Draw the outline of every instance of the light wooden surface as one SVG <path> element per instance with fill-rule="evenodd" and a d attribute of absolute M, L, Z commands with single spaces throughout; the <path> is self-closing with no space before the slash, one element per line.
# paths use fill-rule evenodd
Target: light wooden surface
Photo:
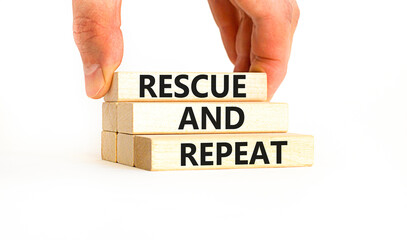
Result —
<path fill-rule="evenodd" d="M 288 105 L 284 103 L 262 103 L 258 102 L 246 103 L 218 103 L 118 103 L 117 114 L 117 125 L 118 132 L 133 134 L 167 134 L 190 133 L 213 133 L 250 132 L 286 132 L 288 128 Z M 230 107 L 237 107 L 242 110 L 244 116 L 244 120 L 239 128 L 233 129 L 227 129 L 226 122 L 226 109 Z M 196 127 L 191 124 L 180 124 L 187 108 L 192 110 L 196 120 Z M 215 127 L 208 117 L 202 117 L 202 108 L 207 108 L 216 120 L 217 110 L 219 110 L 220 121 L 220 125 Z M 231 111 L 230 116 L 230 124 L 237 124 L 240 118 L 238 113 Z M 203 119 L 206 119 L 206 129 L 203 128 Z M 187 114 L 186 119 L 191 120 L 191 114 Z"/>
<path fill-rule="evenodd" d="M 314 142 L 313 136 L 287 133 L 234 134 L 221 134 L 215 135 L 211 134 L 181 135 L 129 135 L 118 133 L 118 152 L 123 154 L 118 155 L 118 161 L 126 162 L 128 166 L 133 161 L 137 168 L 154 171 L 165 170 L 219 169 L 250 168 L 293 167 L 311 166 L 313 164 L 314 148 L 313 150 Z M 196 152 L 189 154 L 194 147 Z M 280 158 L 277 157 L 280 150 Z"/>
<path fill-rule="evenodd" d="M 138 72 L 115 72 L 110 90 L 103 99 L 106 101 L 187 101 L 229 101 L 266 101 L 267 97 L 267 77 L 265 73 L 177 73 L 173 72 L 169 73 L 149 72 L 142 73 Z M 144 80 L 139 80 L 141 75 L 148 75 L 154 77 L 154 83 L 151 87 L 152 93 L 144 88 L 140 92 L 140 86 L 150 85 L 150 80 L 143 77 Z M 227 89 L 228 93 L 224 96 L 213 95 L 212 86 L 216 87 L 216 93 L 222 93 L 227 82 Z M 238 93 L 246 93 L 245 97 L 237 97 L 240 95 L 234 95 L 234 87 L 239 87 Z M 196 86 L 196 91 L 203 94 L 208 93 L 206 97 L 199 97 L 200 94 L 194 95 L 193 86 Z M 203 79 L 195 81 L 196 77 L 206 75 L 208 80 Z M 235 80 L 237 76 L 244 76 L 245 79 Z M 162 89 L 164 94 L 160 94 L 160 89 Z M 160 81 L 163 76 L 167 79 Z M 216 78 L 216 81 L 212 81 L 212 78 Z M 188 89 L 185 93 L 183 88 Z M 167 87 L 159 83 L 164 83 Z M 182 83 L 184 87 L 179 87 Z M 169 93 L 171 97 L 166 97 Z M 141 92 L 145 93 L 143 97 Z M 152 94 L 157 95 L 154 98 Z"/>
<path fill-rule="evenodd" d="M 102 126 L 103 130 L 115 132 L 117 132 L 117 103 L 113 102 L 104 102 L 102 105 Z"/>
<path fill-rule="evenodd" d="M 101 155 L 103 160 L 105 160 L 113 162 L 117 162 L 117 136 L 118 134 L 116 132 L 102 131 L 101 136 Z"/>
<path fill-rule="evenodd" d="M 118 134 L 117 141 L 117 147 L 118 145 L 117 152 L 117 157 L 118 163 L 130 166 L 134 166 L 134 161 L 135 147 L 136 145 L 134 141 L 134 136 L 132 135 L 122 134 Z"/>

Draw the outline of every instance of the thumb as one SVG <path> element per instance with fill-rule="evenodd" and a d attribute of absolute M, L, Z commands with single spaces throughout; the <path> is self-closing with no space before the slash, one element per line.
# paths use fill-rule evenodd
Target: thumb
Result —
<path fill-rule="evenodd" d="M 121 22 L 120 17 L 121 0 L 73 0 L 73 32 L 74 38 L 82 59 L 85 78 L 86 93 L 89 97 L 97 99 L 104 96 L 110 87 L 114 72 L 120 64 L 123 56 L 123 40 L 122 33 L 120 29 Z"/>

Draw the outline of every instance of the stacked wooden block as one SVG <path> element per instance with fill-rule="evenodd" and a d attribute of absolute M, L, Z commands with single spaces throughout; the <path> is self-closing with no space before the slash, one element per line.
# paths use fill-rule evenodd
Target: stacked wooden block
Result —
<path fill-rule="evenodd" d="M 109 93 L 104 97 L 103 110 L 102 159 L 148 170 L 220 169 L 233 168 L 286 167 L 311 166 L 313 162 L 313 136 L 305 135 L 287 133 L 288 127 L 288 106 L 284 103 L 267 103 L 267 78 L 265 73 L 148 73 L 116 72 Z"/>

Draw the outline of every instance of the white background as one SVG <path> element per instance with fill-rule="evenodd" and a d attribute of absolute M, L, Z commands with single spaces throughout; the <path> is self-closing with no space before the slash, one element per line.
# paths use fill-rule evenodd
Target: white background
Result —
<path fill-rule="evenodd" d="M 315 138 L 315 165 L 309 168 L 195 171 L 173 172 L 148 172 L 100 160 L 101 100 L 89 100 L 85 94 L 81 61 L 72 36 L 71 1 L 39 1 L 0 1 L 0 48 L 0 239 L 210 239 L 215 238 L 238 239 L 406 239 L 407 213 L 407 15 L 407 3 L 402 0 L 377 1 L 367 0 L 348 0 L 338 1 L 316 0 L 299 1 L 301 16 L 295 39 L 288 75 L 272 101 L 290 103 L 290 132 L 313 134 Z M 125 43 L 124 61 L 119 70 L 142 71 L 231 71 L 233 67 L 228 61 L 206 0 L 177 0 L 123 1 L 122 26 Z"/>

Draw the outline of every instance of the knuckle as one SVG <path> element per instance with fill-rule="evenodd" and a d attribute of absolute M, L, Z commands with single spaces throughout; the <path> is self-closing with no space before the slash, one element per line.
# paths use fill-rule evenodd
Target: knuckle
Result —
<path fill-rule="evenodd" d="M 260 13 L 258 18 L 263 19 L 275 19 L 277 15 L 278 16 L 280 20 L 284 21 L 291 25 L 296 25 L 296 22 L 297 24 L 299 18 L 300 12 L 299 8 L 295 0 L 274 0 L 272 5 L 271 8 L 276 7 L 276 10 L 272 11 L 273 10 L 263 11 L 261 15 Z"/>
<path fill-rule="evenodd" d="M 298 19 L 299 21 L 300 11 L 297 2 L 294 0 L 286 0 L 286 16 L 288 21 L 293 25 L 297 25 Z"/>
<path fill-rule="evenodd" d="M 90 40 L 96 37 L 103 35 L 106 30 L 106 27 L 101 24 L 97 21 L 88 17 L 76 17 L 73 21 L 73 34 L 75 42 L 77 45 L 79 47 L 83 45 Z"/>
<path fill-rule="evenodd" d="M 293 8 L 293 19 L 296 21 L 294 22 L 298 22 L 300 15 L 300 10 L 297 3 L 294 1 Z"/>

